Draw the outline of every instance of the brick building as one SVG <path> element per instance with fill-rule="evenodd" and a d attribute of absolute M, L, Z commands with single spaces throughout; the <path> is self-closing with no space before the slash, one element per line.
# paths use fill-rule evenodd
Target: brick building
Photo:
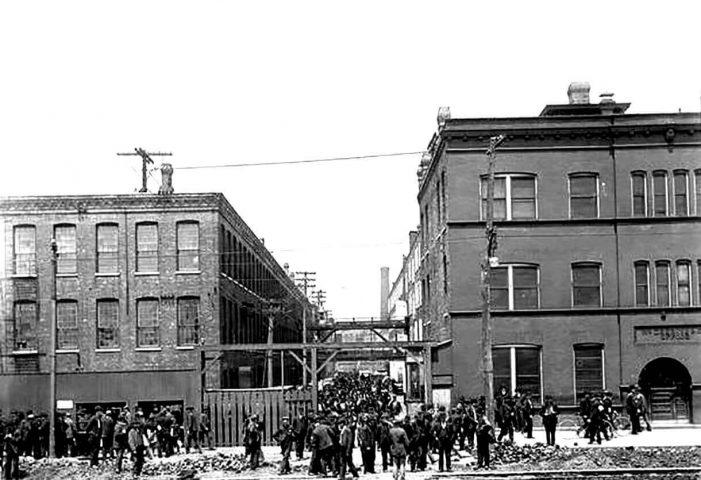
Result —
<path fill-rule="evenodd" d="M 301 342 L 302 311 L 311 305 L 264 246 L 220 193 L 203 194 L 56 196 L 0 198 L 0 348 L 0 408 L 48 410 L 48 349 L 52 294 L 51 239 L 56 239 L 59 254 L 56 267 L 57 315 L 57 398 L 80 404 L 196 403 L 199 383 L 199 344 L 265 343 L 269 341 L 269 322 L 272 318 L 272 342 Z M 227 352 L 207 374 L 207 387 L 220 389 L 267 386 L 265 353 Z M 302 369 L 291 360 L 281 367 L 280 355 L 272 357 L 273 385 L 280 385 L 284 374 L 285 384 L 298 383 Z M 283 313 L 269 313 L 272 300 Z"/>
<path fill-rule="evenodd" d="M 608 94 L 598 103 L 589 103 L 589 84 L 571 84 L 568 105 L 548 105 L 537 117 L 453 119 L 446 108 L 439 110 L 438 127 L 419 169 L 423 298 L 428 338 L 441 342 L 434 352 L 433 385 L 438 394 L 474 396 L 481 394 L 480 342 L 481 330 L 480 263 L 485 256 L 486 151 L 491 135 L 506 135 L 497 155 L 494 210 L 498 234 L 498 265 L 492 271 L 494 387 L 530 392 L 539 403 L 544 395 L 553 395 L 562 406 L 574 406 L 584 391 L 608 389 L 618 395 L 631 383 L 638 383 L 648 396 L 654 421 L 701 422 L 701 121 L 698 113 L 626 114 L 629 104 L 615 102 Z"/>

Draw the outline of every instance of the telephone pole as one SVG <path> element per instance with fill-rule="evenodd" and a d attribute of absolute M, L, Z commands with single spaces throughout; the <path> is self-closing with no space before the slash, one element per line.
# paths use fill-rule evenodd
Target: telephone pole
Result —
<path fill-rule="evenodd" d="M 296 278 L 297 284 L 301 287 L 306 300 L 308 289 L 316 286 L 314 284 L 316 272 L 308 271 L 301 271 L 299 272 L 295 272 L 295 275 L 301 275 L 302 278 Z M 307 344 L 307 309 L 304 303 L 302 311 L 303 315 L 302 336 L 302 343 Z M 305 368 L 302 369 L 303 377 L 303 384 L 306 388 L 308 382 L 306 364 L 307 366 L 307 349 L 305 348 L 302 352 L 303 361 Z M 316 382 L 316 367 L 313 362 L 312 374 L 314 385 Z M 315 355 L 315 351 L 313 351 L 313 355 Z"/>
<path fill-rule="evenodd" d="M 151 157 L 154 156 L 172 156 L 172 153 L 168 152 L 147 152 L 146 150 L 137 147 L 133 153 L 117 153 L 118 156 L 140 156 L 142 159 L 142 186 L 139 192 L 142 193 L 147 193 L 147 174 L 148 176 L 147 165 L 149 164 L 153 164 L 154 162 Z"/>
<path fill-rule="evenodd" d="M 496 257 L 497 239 L 496 229 L 493 223 L 494 209 L 494 169 L 496 158 L 496 150 L 506 138 L 502 135 L 490 137 L 489 147 L 486 152 L 488 163 L 486 222 L 485 232 L 487 240 L 487 246 L 484 257 L 481 263 L 482 329 L 481 336 L 483 383 L 483 392 L 485 399 L 486 416 L 493 425 L 494 419 L 494 399 L 492 345 L 493 341 L 490 310 L 491 296 L 490 288 L 491 282 L 491 266 L 497 261 Z"/>
<path fill-rule="evenodd" d="M 49 406 L 49 457 L 54 458 L 56 455 L 55 443 L 56 421 L 56 404 L 57 400 L 56 387 L 56 353 L 57 299 L 57 270 L 58 248 L 56 240 L 52 239 L 50 244 L 51 252 L 51 279 L 52 283 L 51 298 L 50 332 L 49 339 L 49 378 L 50 384 L 49 393 L 50 397 Z"/>

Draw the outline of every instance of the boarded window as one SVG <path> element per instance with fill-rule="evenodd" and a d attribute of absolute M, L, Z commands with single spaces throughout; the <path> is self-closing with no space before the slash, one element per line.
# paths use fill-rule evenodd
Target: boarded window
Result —
<path fill-rule="evenodd" d="M 36 275 L 36 238 L 35 234 L 36 230 L 34 226 L 16 226 L 14 229 L 14 273 L 17 275 Z"/>
<path fill-rule="evenodd" d="M 573 292 L 573 305 L 577 307 L 597 307 L 601 306 L 601 268 L 599 264 L 572 264 L 572 270 Z"/>
<path fill-rule="evenodd" d="M 646 175 L 642 172 L 636 172 L 631 175 L 632 179 L 632 202 L 633 216 L 646 216 L 647 212 L 646 183 Z"/>
<path fill-rule="evenodd" d="M 97 349 L 104 349 L 119 348 L 119 301 L 110 299 L 108 300 L 97 300 Z"/>
<path fill-rule="evenodd" d="M 178 271 L 199 271 L 199 225 L 195 222 L 179 222 L 177 225 L 177 267 Z"/>
<path fill-rule="evenodd" d="M 98 273 L 118 273 L 118 226 L 113 224 L 97 225 L 97 246 L 96 250 L 97 260 L 96 265 Z"/>
<path fill-rule="evenodd" d="M 601 391 L 604 387 L 603 378 L 603 366 L 602 357 L 603 347 L 600 345 L 575 345 L 574 350 L 576 398 L 578 403 L 583 397 L 585 392 Z"/>
<path fill-rule="evenodd" d="M 57 268 L 56 272 L 59 274 L 72 274 L 77 272 L 77 257 L 76 234 L 76 227 L 73 225 L 62 225 L 54 227 L 54 236 L 56 241 L 58 257 L 57 262 Z"/>
<path fill-rule="evenodd" d="M 14 306 L 14 333 L 15 341 L 14 350 L 37 350 L 37 305 L 33 302 L 17 302 Z"/>
<path fill-rule="evenodd" d="M 179 346 L 196 345 L 199 340 L 199 298 L 179 298 L 177 303 L 178 327 L 177 342 Z"/>
<path fill-rule="evenodd" d="M 158 272 L 158 226 L 154 223 L 145 223 L 143 224 L 138 224 L 136 228 L 136 242 L 137 246 L 136 255 L 136 270 L 139 272 Z"/>
<path fill-rule="evenodd" d="M 570 176 L 570 218 L 598 218 L 598 176 L 595 174 L 576 174 Z"/>
<path fill-rule="evenodd" d="M 669 262 L 656 262 L 655 266 L 656 286 L 657 306 L 669 306 L 671 302 L 670 301 L 670 266 Z"/>
<path fill-rule="evenodd" d="M 139 299 L 137 302 L 137 347 L 153 347 L 159 345 L 159 324 L 158 320 L 159 314 L 159 304 L 157 299 Z"/>
<path fill-rule="evenodd" d="M 78 349 L 78 301 L 62 301 L 57 302 L 57 348 L 62 350 L 71 349 Z"/>
<path fill-rule="evenodd" d="M 648 262 L 644 261 L 638 261 L 634 263 L 635 283 L 635 306 L 649 306 L 649 275 Z"/>

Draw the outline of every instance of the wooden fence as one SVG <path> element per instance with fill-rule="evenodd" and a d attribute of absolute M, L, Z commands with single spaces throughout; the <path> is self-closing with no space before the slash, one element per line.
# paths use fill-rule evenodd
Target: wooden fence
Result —
<path fill-rule="evenodd" d="M 204 394 L 204 407 L 209 408 L 212 425 L 212 436 L 214 445 L 224 447 L 239 446 L 243 445 L 244 423 L 246 418 L 252 414 L 257 414 L 264 423 L 263 445 L 276 445 L 272 435 L 279 427 L 283 416 L 289 416 L 291 421 L 301 413 L 308 413 L 311 409 L 311 392 L 307 390 L 272 388 L 271 389 L 207 390 Z"/>

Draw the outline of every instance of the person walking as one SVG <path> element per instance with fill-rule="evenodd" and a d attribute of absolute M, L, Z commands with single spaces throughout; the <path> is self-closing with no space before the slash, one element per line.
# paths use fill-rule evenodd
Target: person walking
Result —
<path fill-rule="evenodd" d="M 406 463 L 407 451 L 410 444 L 405 431 L 401 425 L 401 420 L 395 418 L 394 425 L 389 431 L 390 451 L 395 470 L 393 476 L 394 480 L 404 480 L 405 478 Z"/>
<path fill-rule="evenodd" d="M 295 437 L 295 433 L 289 422 L 289 417 L 283 417 L 281 426 L 273 435 L 273 439 L 277 441 L 281 448 L 282 459 L 280 463 L 278 474 L 283 475 L 291 472 L 290 458 L 292 447 Z"/>
<path fill-rule="evenodd" d="M 541 416 L 546 435 L 546 444 L 552 446 L 556 446 L 555 436 L 558 419 L 559 411 L 558 407 L 551 396 L 546 396 L 545 401 L 540 411 Z"/>
<path fill-rule="evenodd" d="M 345 480 L 346 467 L 354 479 L 359 477 L 358 472 L 353 462 L 354 437 L 354 433 L 346 418 L 342 417 L 337 422 L 340 429 L 340 445 L 339 477 L 338 475 L 339 480 Z"/>
<path fill-rule="evenodd" d="M 383 414 L 380 420 L 377 433 L 379 446 L 381 451 L 383 473 L 387 471 L 388 464 L 391 460 L 391 454 L 390 450 L 391 444 L 391 440 L 389 434 L 392 425 L 387 414 Z"/>

